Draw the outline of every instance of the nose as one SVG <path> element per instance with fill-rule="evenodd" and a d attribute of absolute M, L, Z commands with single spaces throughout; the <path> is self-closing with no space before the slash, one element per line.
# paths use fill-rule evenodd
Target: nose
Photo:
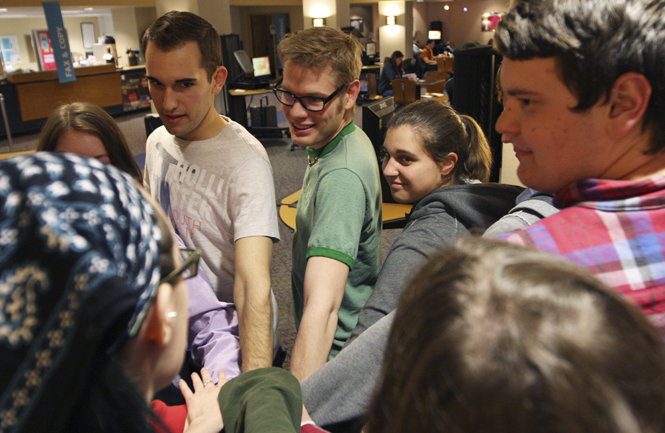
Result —
<path fill-rule="evenodd" d="M 308 116 L 308 111 L 305 109 L 300 101 L 296 100 L 294 103 L 294 105 L 288 108 L 290 116 L 298 118 L 304 118 Z"/>
<path fill-rule="evenodd" d="M 382 163 L 383 169 L 383 173 L 385 177 L 395 177 L 399 174 L 397 169 L 396 164 L 393 158 L 388 156 L 389 157 L 384 158 L 383 162 Z"/>
<path fill-rule="evenodd" d="M 517 121 L 517 117 L 512 109 L 513 108 L 505 107 L 501 114 L 497 120 L 495 127 L 496 131 L 501 135 L 502 141 L 508 143 L 513 141 L 513 137 L 519 135 L 519 126 Z"/>
<path fill-rule="evenodd" d="M 169 112 L 173 111 L 177 108 L 179 104 L 177 94 L 176 92 L 168 88 L 164 89 L 164 96 L 162 105 L 164 110 Z"/>

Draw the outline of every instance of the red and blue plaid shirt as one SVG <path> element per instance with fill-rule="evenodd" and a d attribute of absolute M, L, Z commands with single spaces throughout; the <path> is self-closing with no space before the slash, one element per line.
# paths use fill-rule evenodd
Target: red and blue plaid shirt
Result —
<path fill-rule="evenodd" d="M 638 181 L 626 181 L 587 179 L 568 186 L 555 195 L 554 204 L 562 210 L 531 226 L 506 234 L 498 239 L 560 255 L 589 270 L 605 283 L 640 306 L 665 336 L 665 176 Z"/>

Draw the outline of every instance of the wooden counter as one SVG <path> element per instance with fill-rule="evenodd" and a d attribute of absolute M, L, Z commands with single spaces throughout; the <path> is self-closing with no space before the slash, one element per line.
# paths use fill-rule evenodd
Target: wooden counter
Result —
<path fill-rule="evenodd" d="M 117 70 L 114 64 L 75 68 L 77 80 L 72 82 L 62 83 L 58 81 L 57 70 L 40 72 L 7 74 L 7 80 L 15 85 L 22 120 L 25 122 L 48 117 L 56 107 L 64 103 L 83 101 L 93 103 L 101 107 L 106 107 L 122 105 L 121 78 L 121 70 Z"/>

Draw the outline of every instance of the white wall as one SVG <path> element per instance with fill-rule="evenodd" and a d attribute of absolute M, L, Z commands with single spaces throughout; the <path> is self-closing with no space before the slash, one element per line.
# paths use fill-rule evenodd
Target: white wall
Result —
<path fill-rule="evenodd" d="M 379 4 L 379 39 L 380 43 L 379 48 L 382 57 L 389 57 L 393 52 L 398 50 L 406 54 L 407 58 L 412 54 L 411 44 L 413 28 L 413 15 L 412 2 L 396 1 L 381 1 Z M 386 15 L 396 16 L 397 25 L 386 25 Z"/>
<path fill-rule="evenodd" d="M 30 57 L 34 50 L 28 41 L 31 39 L 32 30 L 48 29 L 45 17 L 39 17 L 0 19 L 0 35 L 13 35 L 17 36 L 21 63 L 12 67 L 15 69 L 20 68 L 25 69 L 40 70 L 36 59 L 30 62 Z M 67 32 L 72 53 L 77 53 L 81 55 L 85 52 L 91 50 L 84 50 L 83 45 L 81 28 L 80 24 L 84 22 L 92 22 L 95 27 L 95 38 L 99 37 L 99 24 L 96 17 L 63 17 L 63 23 Z M 26 34 L 29 38 L 26 42 Z"/>
<path fill-rule="evenodd" d="M 524 186 L 520 181 L 517 175 L 517 167 L 519 166 L 519 162 L 515 155 L 512 144 L 504 143 L 503 146 L 503 152 L 502 165 L 500 175 L 500 183 L 510 184 Z"/>
<path fill-rule="evenodd" d="M 118 66 L 128 66 L 126 50 L 130 48 L 137 51 L 140 47 L 139 36 L 137 28 L 137 22 L 134 8 L 130 7 L 112 8 L 112 14 L 114 26 L 114 35 L 116 48 L 118 55 L 117 62 Z"/>
<path fill-rule="evenodd" d="M 497 12 L 505 12 L 508 8 L 509 0 L 467 0 L 463 1 L 433 2 L 414 3 L 414 32 L 419 29 L 427 38 L 427 31 L 432 21 L 442 21 L 443 25 L 442 39 L 450 40 L 455 47 L 461 47 L 465 42 L 477 41 L 485 45 L 493 36 L 493 32 L 482 32 L 481 27 L 481 17 L 484 13 Z M 448 12 L 443 8 L 446 4 L 449 8 Z M 467 11 L 462 10 L 466 7 Z"/>

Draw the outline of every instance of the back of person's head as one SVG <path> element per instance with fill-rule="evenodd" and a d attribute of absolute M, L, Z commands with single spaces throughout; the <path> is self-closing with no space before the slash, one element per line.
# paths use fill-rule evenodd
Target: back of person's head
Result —
<path fill-rule="evenodd" d="M 657 331 L 639 309 L 606 287 L 585 270 L 546 253 L 502 243 L 470 238 L 461 241 L 458 247 L 433 256 L 414 278 L 400 300 L 389 339 L 380 383 L 370 410 L 368 431 L 386 433 L 411 431 L 524 433 L 529 432 L 612 433 L 659 432 L 665 429 L 665 348 Z"/>
<path fill-rule="evenodd" d="M 3 320 L 0 335 L 0 395 L 1 430 L 14 432 L 107 431 L 148 431 L 149 409 L 145 398 L 128 378 L 121 362 L 124 344 L 132 335 L 132 328 L 140 325 L 151 305 L 161 277 L 174 269 L 173 246 L 166 219 L 147 202 L 135 181 L 112 165 L 71 154 L 40 152 L 33 155 L 0 161 L 0 177 L 4 180 L 0 192 L 0 230 L 3 234 L 0 257 L 0 302 Z"/>
<path fill-rule="evenodd" d="M 37 151 L 56 151 L 59 139 L 68 131 L 72 130 L 92 134 L 98 137 L 104 146 L 112 164 L 129 174 L 139 181 L 142 179 L 142 174 L 131 152 L 124 136 L 114 119 L 105 111 L 96 105 L 85 102 L 75 102 L 62 105 L 54 110 L 47 120 L 41 131 L 39 142 L 37 146 Z"/>
<path fill-rule="evenodd" d="M 451 152 L 456 154 L 458 159 L 450 176 L 454 179 L 454 183 L 461 184 L 473 179 L 486 183 L 489 179 L 492 163 L 492 156 L 490 147 L 481 128 L 474 119 L 466 115 L 461 115 L 449 106 L 436 100 L 421 100 L 407 105 L 396 113 L 389 122 L 388 128 L 396 128 L 400 126 L 411 126 L 415 138 L 431 156 L 436 162 L 442 162 L 448 159 Z"/>
<path fill-rule="evenodd" d="M 278 50 L 280 59 L 283 64 L 291 62 L 304 68 L 312 68 L 319 71 L 330 71 L 337 87 L 359 80 L 362 66 L 362 54 L 363 48 L 356 38 L 337 29 L 329 27 L 312 27 L 304 30 L 289 34 L 279 43 Z"/>
<path fill-rule="evenodd" d="M 523 60 L 552 57 L 556 59 L 559 77 L 578 100 L 578 104 L 574 109 L 584 111 L 601 101 L 607 101 L 618 78 L 629 71 L 644 75 L 651 84 L 652 93 L 644 118 L 644 127 L 652 129 L 652 153 L 665 149 L 665 49 L 665 3 L 658 0 L 517 0 L 498 24 L 494 37 L 494 45 L 501 54 L 512 60 Z"/>
<path fill-rule="evenodd" d="M 148 43 L 152 43 L 161 51 L 172 51 L 191 41 L 197 42 L 202 58 L 201 68 L 205 69 L 210 81 L 218 67 L 222 65 L 221 46 L 221 40 L 217 32 L 211 24 L 203 18 L 190 12 L 170 11 L 159 18 L 147 29 L 142 38 L 142 49 L 145 54 Z"/>

